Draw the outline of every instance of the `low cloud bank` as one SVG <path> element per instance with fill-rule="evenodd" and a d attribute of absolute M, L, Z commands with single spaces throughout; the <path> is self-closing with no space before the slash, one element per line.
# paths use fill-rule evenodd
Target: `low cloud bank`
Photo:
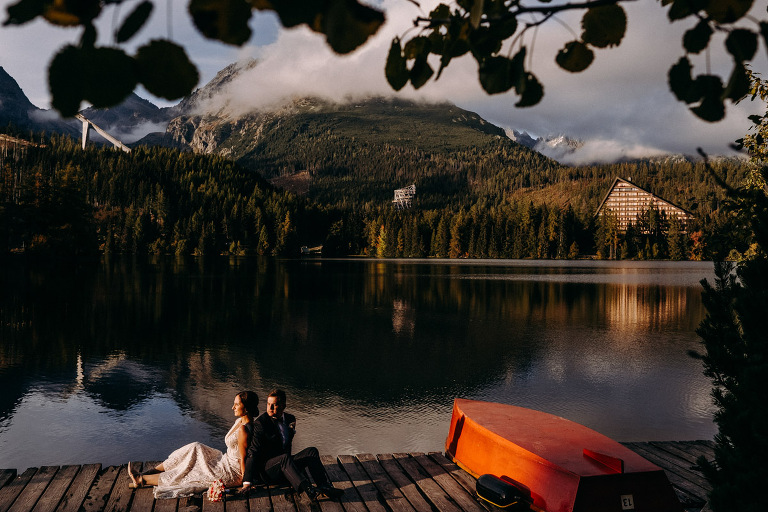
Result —
<path fill-rule="evenodd" d="M 577 148 L 560 145 L 550 145 L 545 142 L 540 142 L 534 146 L 535 150 L 565 165 L 579 165 L 611 163 L 621 161 L 668 156 L 671 153 L 653 147 L 637 144 L 627 144 L 623 142 L 614 140 L 591 140 L 581 143 Z"/>

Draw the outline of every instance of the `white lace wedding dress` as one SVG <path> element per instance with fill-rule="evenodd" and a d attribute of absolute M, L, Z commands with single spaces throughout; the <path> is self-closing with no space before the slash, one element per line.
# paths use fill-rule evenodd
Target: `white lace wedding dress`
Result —
<path fill-rule="evenodd" d="M 165 471 L 159 475 L 158 485 L 154 489 L 154 497 L 159 499 L 183 497 L 201 493 L 208 489 L 212 481 L 221 479 L 226 487 L 238 485 L 242 477 L 238 445 L 237 432 L 241 422 L 237 420 L 225 437 L 226 453 L 198 442 L 191 443 L 180 448 L 171 453 L 166 460 L 162 463 Z"/>

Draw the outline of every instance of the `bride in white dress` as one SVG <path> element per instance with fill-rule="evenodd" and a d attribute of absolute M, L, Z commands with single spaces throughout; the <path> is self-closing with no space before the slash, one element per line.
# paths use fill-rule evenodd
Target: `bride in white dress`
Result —
<path fill-rule="evenodd" d="M 244 391 L 236 395 L 232 408 L 237 419 L 225 437 L 225 443 L 227 448 L 225 453 L 198 442 L 191 443 L 172 452 L 167 459 L 153 469 L 141 474 L 134 473 L 129 462 L 128 473 L 131 480 L 130 487 L 154 486 L 154 498 L 174 498 L 193 495 L 206 491 L 214 480 L 221 480 L 225 487 L 234 487 L 242 485 L 242 477 L 244 470 L 244 464 L 253 418 L 258 415 L 258 397 L 254 392 Z"/>

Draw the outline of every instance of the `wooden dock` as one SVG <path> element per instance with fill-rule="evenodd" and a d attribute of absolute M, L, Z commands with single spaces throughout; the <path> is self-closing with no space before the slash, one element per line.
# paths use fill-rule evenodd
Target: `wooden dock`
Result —
<path fill-rule="evenodd" d="M 475 480 L 440 453 L 394 453 L 396 454 L 323 456 L 322 460 L 334 485 L 346 491 L 340 502 L 325 500 L 313 505 L 305 496 L 298 497 L 286 487 L 257 488 L 248 498 L 228 497 L 225 501 L 214 503 L 200 497 L 165 500 L 154 500 L 152 488 L 130 489 L 126 465 L 102 468 L 100 464 L 73 466 L 29 468 L 20 475 L 14 470 L 0 470 L 0 512 L 94 512 L 98 511 L 155 512 L 240 512 L 257 511 L 290 512 L 454 512 L 486 512 L 491 508 L 474 496 Z M 687 512 L 697 512 L 704 508 L 709 487 L 696 465 L 696 460 L 700 455 L 712 460 L 714 447 L 711 441 L 649 442 L 623 444 L 665 470 Z M 154 466 L 155 462 L 145 462 L 145 469 Z"/>

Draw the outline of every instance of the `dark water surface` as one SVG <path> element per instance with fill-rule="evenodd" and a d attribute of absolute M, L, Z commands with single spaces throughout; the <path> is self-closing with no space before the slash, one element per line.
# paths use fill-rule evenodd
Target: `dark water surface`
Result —
<path fill-rule="evenodd" d="M 713 277 L 712 263 L 383 260 L 158 260 L 151 263 L 112 258 L 92 267 L 34 269 L 8 262 L 0 271 L 0 468 L 97 462 L 116 465 L 131 460 L 160 460 L 180 445 L 197 440 L 223 449 L 223 437 L 233 420 L 230 408 L 235 392 L 251 388 L 263 396 L 275 385 L 288 391 L 288 408 L 298 417 L 295 449 L 314 444 L 324 454 L 442 451 L 454 397 L 465 397 L 531 407 L 577 421 L 621 441 L 712 439 L 714 432 L 709 382 L 687 351 L 700 346 L 695 330 L 704 315 L 698 280 Z"/>

